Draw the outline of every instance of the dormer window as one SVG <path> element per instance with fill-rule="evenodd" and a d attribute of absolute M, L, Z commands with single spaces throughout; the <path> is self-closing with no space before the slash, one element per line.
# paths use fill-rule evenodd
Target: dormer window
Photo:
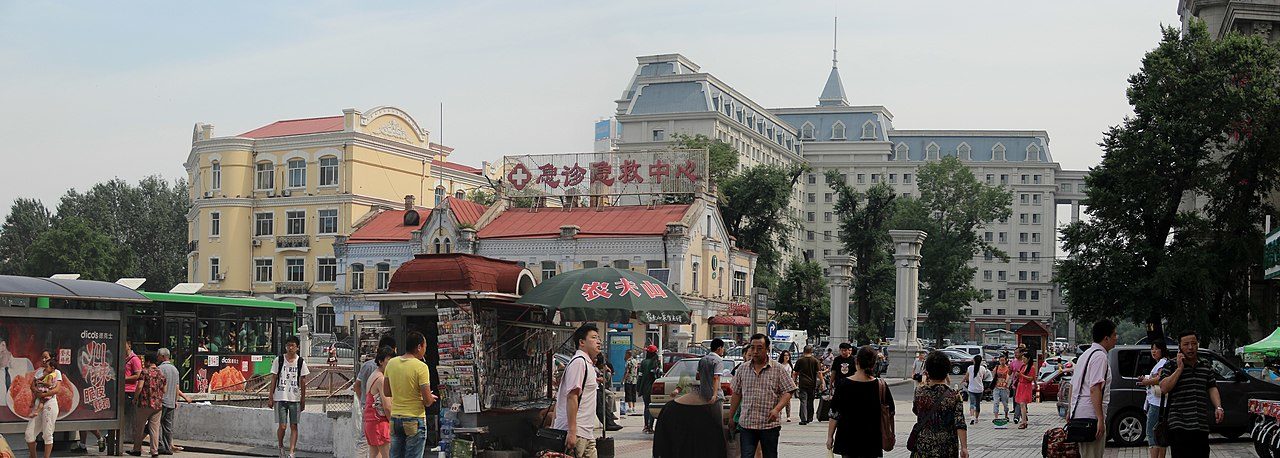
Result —
<path fill-rule="evenodd" d="M 909 147 L 904 143 L 900 143 L 896 146 L 895 151 L 894 160 L 906 160 L 908 157 Z"/>
<path fill-rule="evenodd" d="M 801 140 L 814 140 L 814 125 L 809 122 L 805 122 L 801 129 Z"/>
<path fill-rule="evenodd" d="M 1026 161 L 1040 161 L 1040 148 L 1034 144 L 1032 144 L 1027 147 L 1027 152 Z"/>
<path fill-rule="evenodd" d="M 864 140 L 874 140 L 876 137 L 876 124 L 869 120 L 862 125 L 862 133 L 861 138 Z"/>
<path fill-rule="evenodd" d="M 846 140 L 845 131 L 845 126 L 842 121 L 837 121 L 833 124 L 832 129 L 831 140 Z"/>
<path fill-rule="evenodd" d="M 957 154 L 959 159 L 968 161 L 972 159 L 970 146 L 966 143 L 961 143 L 957 148 Z"/>
<path fill-rule="evenodd" d="M 997 143 L 993 148 L 993 161 L 1006 161 L 1005 149 L 1004 145 Z"/>
<path fill-rule="evenodd" d="M 926 149 L 926 160 L 935 160 L 939 159 L 939 155 L 940 147 L 935 143 L 930 143 Z"/>

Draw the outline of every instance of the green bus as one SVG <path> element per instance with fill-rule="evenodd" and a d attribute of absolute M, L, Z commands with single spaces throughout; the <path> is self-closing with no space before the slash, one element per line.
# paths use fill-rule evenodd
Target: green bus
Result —
<path fill-rule="evenodd" d="M 139 292 L 153 302 L 124 304 L 127 335 L 136 350 L 154 351 L 162 347 L 169 349 L 173 356 L 173 362 L 181 374 L 180 388 L 185 392 L 193 393 L 223 390 L 244 391 L 242 382 L 255 376 L 269 373 L 277 355 L 282 354 L 285 338 L 295 333 L 296 305 L 290 302 L 193 294 Z"/>

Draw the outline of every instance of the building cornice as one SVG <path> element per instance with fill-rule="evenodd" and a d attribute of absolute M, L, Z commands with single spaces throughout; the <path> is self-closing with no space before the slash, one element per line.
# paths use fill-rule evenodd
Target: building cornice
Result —
<path fill-rule="evenodd" d="M 843 107 L 829 106 L 795 107 L 773 108 L 769 110 L 776 115 L 807 114 L 831 114 L 864 113 L 881 114 L 885 115 L 887 119 L 892 120 L 894 115 L 885 107 L 877 105 L 869 105 L 865 106 L 841 106 Z"/>
<path fill-rule="evenodd" d="M 911 130 L 895 129 L 889 131 L 888 136 L 891 138 L 895 136 L 938 136 L 961 137 L 1043 137 L 1048 142 L 1048 135 L 1047 131 L 1041 130 L 959 130 L 951 129 L 929 130 Z"/>

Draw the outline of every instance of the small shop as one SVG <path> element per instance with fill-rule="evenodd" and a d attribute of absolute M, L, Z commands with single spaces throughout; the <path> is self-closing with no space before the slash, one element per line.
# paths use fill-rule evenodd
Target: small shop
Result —
<path fill-rule="evenodd" d="M 733 303 L 728 306 L 727 312 L 708 318 L 712 338 L 719 338 L 727 342 L 742 344 L 747 341 L 751 334 L 750 306 L 744 303 Z"/>
<path fill-rule="evenodd" d="M 1015 333 L 1018 343 L 1026 346 L 1029 350 L 1034 350 L 1036 355 L 1043 355 L 1048 349 L 1048 343 L 1053 332 L 1046 326 L 1038 320 L 1031 320 L 1016 330 Z"/>

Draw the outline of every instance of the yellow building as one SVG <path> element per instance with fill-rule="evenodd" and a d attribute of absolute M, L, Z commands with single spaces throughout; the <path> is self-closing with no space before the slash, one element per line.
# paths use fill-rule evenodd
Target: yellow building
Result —
<path fill-rule="evenodd" d="M 432 163 L 440 151 L 433 151 L 428 132 L 404 111 L 393 107 L 379 107 L 363 112 L 348 108 L 339 116 L 279 121 L 235 136 L 215 137 L 212 124 L 196 124 L 186 166 L 192 208 L 188 215 L 190 248 L 188 281 L 206 283 L 204 293 L 243 296 L 292 301 L 299 305 L 299 324 L 307 324 L 316 333 L 332 333 L 334 318 L 331 296 L 339 279 L 333 244 L 335 236 L 348 235 L 357 222 L 381 209 L 401 207 L 409 196 L 420 202 L 430 202 L 440 180 L 432 176 Z"/>

